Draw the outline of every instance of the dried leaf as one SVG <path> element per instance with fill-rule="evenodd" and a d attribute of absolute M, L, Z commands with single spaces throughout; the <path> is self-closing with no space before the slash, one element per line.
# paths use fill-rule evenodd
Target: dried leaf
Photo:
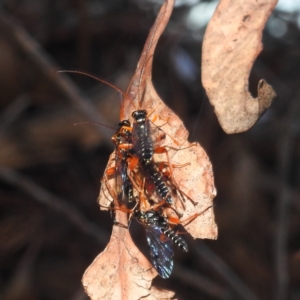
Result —
<path fill-rule="evenodd" d="M 175 294 L 173 291 L 164 290 L 156 287 L 152 286 L 150 291 L 150 295 L 142 299 L 145 300 L 170 300 L 168 299 L 176 300 L 176 298 L 173 298 Z"/>
<path fill-rule="evenodd" d="M 114 226 L 110 241 L 106 248 L 93 262 L 88 268 L 84 274 L 82 279 L 83 285 L 87 293 L 92 300 L 127 299 L 139 299 L 149 295 L 150 293 L 152 279 L 156 276 L 156 272 L 142 253 L 137 249 L 130 236 L 128 229 L 118 226 Z M 118 212 L 124 215 L 126 220 L 127 215 L 121 212 Z"/>
<path fill-rule="evenodd" d="M 151 80 L 153 55 L 158 40 L 167 24 L 174 5 L 174 1 L 168 0 L 163 5 L 149 35 L 135 73 L 128 87 L 125 98 L 122 104 L 120 119 L 128 119 L 133 122 L 131 115 L 136 109 L 144 109 L 151 113 L 151 118 L 155 120 L 153 126 L 159 126 L 166 134 L 164 144 L 168 151 L 172 164 L 182 164 L 189 163 L 189 165 L 182 168 L 174 168 L 174 177 L 183 192 L 193 199 L 198 204 L 194 205 L 189 199 L 185 201 L 186 211 L 182 206 L 183 215 L 182 219 L 188 218 L 196 213 L 199 214 L 186 228 L 194 237 L 209 238 L 217 238 L 217 229 L 214 219 L 212 207 L 204 213 L 200 214 L 204 210 L 212 206 L 212 201 L 216 194 L 214 184 L 212 166 L 204 150 L 197 144 L 191 144 L 187 141 L 188 133 L 182 122 L 163 102 L 156 93 Z M 155 270 L 134 245 L 127 230 L 114 226 L 113 234 L 110 242 L 105 251 L 99 255 L 84 275 L 83 281 L 86 291 L 92 299 L 112 299 L 111 294 L 116 290 L 115 299 L 139 299 L 144 296 L 148 299 L 168 299 L 173 297 L 173 292 L 151 288 L 151 279 L 157 274 Z M 99 197 L 99 203 L 102 209 L 109 206 L 113 199 L 107 188 L 107 184 L 102 184 Z M 127 226 L 126 214 L 116 209 L 116 220 Z M 166 161 L 166 154 L 154 154 L 155 162 Z M 110 157 L 107 168 L 114 166 L 114 152 Z M 109 183 L 113 188 L 116 181 L 112 178 Z M 176 205 L 180 206 L 181 202 L 177 200 Z"/>
<path fill-rule="evenodd" d="M 145 256 L 140 252 L 133 242 L 127 229 L 119 226 L 114 226 L 111 238 L 105 250 L 95 258 L 93 262 L 88 268 L 83 275 L 82 282 L 86 292 L 92 300 L 129 299 L 170 299 L 174 296 L 174 292 L 156 288 L 151 286 L 153 278 L 157 276 L 157 273 Z M 126 222 L 127 218 L 127 214 L 117 211 L 121 221 Z"/>
<path fill-rule="evenodd" d="M 174 169 L 174 174 L 175 180 L 179 183 L 180 189 L 192 199 L 198 203 L 195 206 L 188 198 L 185 203 L 185 208 L 181 220 L 185 220 L 197 214 L 201 214 L 183 227 L 195 238 L 217 239 L 217 227 L 215 223 L 213 209 L 211 206 L 213 203 L 213 199 L 216 195 L 216 190 L 214 184 L 214 180 L 212 166 L 207 155 L 201 146 L 197 143 L 196 145 L 184 150 L 177 151 L 174 155 L 172 161 L 185 162 L 191 162 L 189 166 L 182 168 Z"/>
<path fill-rule="evenodd" d="M 98 199 L 98 201 L 101 210 L 109 210 L 111 209 L 111 205 L 114 199 L 113 198 L 104 182 L 102 182 L 100 191 Z M 110 168 L 115 166 L 115 150 L 110 156 L 105 171 Z M 115 180 L 113 177 L 110 181 L 109 179 L 109 184 L 113 187 L 115 187 Z"/>
<path fill-rule="evenodd" d="M 272 11 L 277 3 L 277 0 L 271 0 L 255 1 L 221 0 L 212 18 L 207 27 L 204 38 L 202 56 L 202 82 L 211 103 L 214 107 L 217 116 L 221 126 L 226 133 L 235 133 L 245 131 L 252 127 L 262 114 L 270 105 L 276 94 L 272 87 L 265 82 L 260 81 L 258 85 L 258 98 L 253 98 L 248 90 L 248 80 L 251 69 L 256 58 L 262 49 L 262 32 L 267 21 Z M 263 91 L 260 89 L 263 85 Z"/>

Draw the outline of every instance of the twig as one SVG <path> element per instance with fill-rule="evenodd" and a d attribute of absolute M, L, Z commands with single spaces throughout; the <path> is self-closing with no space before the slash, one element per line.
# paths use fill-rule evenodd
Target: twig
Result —
<path fill-rule="evenodd" d="M 15 99 L 10 103 L 7 106 L 1 114 L 0 117 L 1 122 L 0 123 L 0 132 L 4 132 L 18 117 L 29 105 L 30 103 L 28 95 L 24 94 L 22 94 Z"/>
<path fill-rule="evenodd" d="M 41 239 L 32 239 L 28 245 L 28 247 L 20 261 L 17 264 L 15 269 L 13 273 L 10 277 L 10 279 L 2 293 L 2 299 L 17 299 L 26 298 L 30 295 L 30 291 L 32 290 L 34 285 L 33 274 L 33 267 L 39 251 L 41 247 Z"/>
<path fill-rule="evenodd" d="M 232 293 L 224 288 L 218 285 L 212 281 L 203 276 L 200 275 L 194 272 L 189 271 L 185 268 L 184 268 L 177 265 L 176 266 L 171 277 L 179 279 L 181 283 L 185 283 L 186 285 L 191 286 L 196 289 L 207 294 L 213 298 L 226 300 L 227 299 L 232 299 Z"/>
<path fill-rule="evenodd" d="M 88 4 L 85 0 L 77 0 L 73 2 L 74 7 L 77 12 L 79 22 L 78 23 L 78 33 L 77 37 L 78 49 L 78 64 L 81 70 L 82 69 L 88 69 L 89 63 L 90 65 L 90 60 L 89 58 L 91 53 L 92 35 L 90 23 L 90 18 Z"/>
<path fill-rule="evenodd" d="M 275 235 L 275 258 L 276 280 L 274 295 L 274 299 L 281 300 L 288 299 L 288 289 L 289 277 L 287 256 L 288 228 L 288 218 L 291 199 L 288 187 L 288 182 L 289 174 L 291 169 L 292 151 L 294 140 L 294 136 L 292 130 L 293 126 L 292 125 L 300 109 L 299 102 L 300 95 L 299 92 L 293 100 L 292 99 L 287 116 L 283 119 L 279 128 L 279 136 L 277 148 L 278 162 L 278 178 L 279 178 L 277 207 L 276 208 L 277 223 Z"/>
<path fill-rule="evenodd" d="M 62 74 L 57 75 L 59 68 L 56 64 L 40 46 L 37 42 L 32 39 L 14 19 L 1 12 L 0 15 L 0 27 L 5 36 L 24 56 L 44 75 L 47 80 L 57 87 L 59 91 L 63 94 L 78 111 L 92 122 L 106 124 L 105 118 L 95 109 L 95 107 L 89 104 L 89 100 L 84 96 L 81 93 L 69 78 Z M 111 133 L 112 132 L 103 127 L 97 126 L 93 128 L 105 136 L 104 137 L 108 145 L 112 146 L 111 143 Z"/>
<path fill-rule="evenodd" d="M 0 167 L 0 177 L 1 179 L 25 192 L 37 201 L 63 214 L 74 224 L 82 231 L 87 234 L 92 236 L 102 244 L 106 244 L 109 239 L 108 233 L 99 227 L 95 225 L 90 222 L 73 206 L 66 202 L 61 198 L 53 195 L 29 179 L 15 171 L 10 169 Z"/>
<path fill-rule="evenodd" d="M 278 177 L 277 177 L 272 173 L 263 170 L 256 179 L 257 181 L 257 186 L 264 191 L 268 191 L 267 192 L 272 194 L 274 197 L 278 195 L 278 190 L 279 182 Z M 293 208 L 297 209 L 300 214 L 300 201 L 299 203 L 300 195 L 300 190 L 290 186 L 290 185 L 286 184 L 287 193 L 289 194 Z M 261 165 L 260 170 L 264 169 Z"/>
<path fill-rule="evenodd" d="M 234 272 L 226 263 L 223 259 L 208 248 L 203 242 L 199 241 L 194 249 L 196 253 L 204 259 L 220 274 L 221 274 L 228 283 L 239 296 L 239 299 L 252 300 L 258 300 L 257 296 L 252 292 Z"/>

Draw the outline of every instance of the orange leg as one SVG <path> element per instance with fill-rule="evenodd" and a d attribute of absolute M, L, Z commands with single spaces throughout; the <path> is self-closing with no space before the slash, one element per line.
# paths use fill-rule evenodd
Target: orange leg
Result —
<path fill-rule="evenodd" d="M 108 168 L 105 172 L 106 176 L 111 176 L 116 174 L 116 170 L 115 167 L 112 167 Z"/>
<path fill-rule="evenodd" d="M 131 172 L 134 168 L 135 169 L 139 162 L 139 158 L 137 156 L 133 156 L 127 159 L 128 164 L 128 168 Z"/>
<path fill-rule="evenodd" d="M 199 216 L 203 214 L 209 209 L 213 207 L 213 204 L 202 211 L 198 213 L 196 213 L 184 220 L 180 220 L 177 216 L 171 215 L 169 215 L 164 212 L 170 226 L 173 227 L 174 227 L 180 224 L 183 226 L 185 226 L 192 222 L 194 220 Z M 186 232 L 175 232 L 178 234 L 186 234 Z"/>
<path fill-rule="evenodd" d="M 125 149 L 126 150 L 134 148 L 133 147 L 133 145 L 128 143 L 123 143 L 125 144 L 120 144 L 118 145 L 118 149 Z"/>
<path fill-rule="evenodd" d="M 214 206 L 215 205 L 212 205 L 208 207 L 203 210 L 203 211 L 196 213 L 184 220 L 180 221 L 180 223 L 184 226 L 188 225 L 190 223 L 199 216 L 203 214 L 208 210 Z"/>

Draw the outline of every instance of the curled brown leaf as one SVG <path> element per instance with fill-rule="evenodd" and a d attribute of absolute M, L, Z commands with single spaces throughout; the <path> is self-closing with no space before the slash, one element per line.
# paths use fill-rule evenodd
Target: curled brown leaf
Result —
<path fill-rule="evenodd" d="M 220 124 L 226 133 L 235 133 L 245 131 L 252 127 L 262 114 L 271 104 L 276 94 L 272 87 L 263 80 L 258 83 L 258 98 L 253 98 L 248 90 L 248 80 L 251 69 L 256 58 L 262 49 L 262 32 L 267 21 L 272 11 L 277 3 L 277 0 L 270 0 L 256 1 L 248 0 L 244 1 L 236 0 L 221 0 L 214 14 L 207 27 L 204 38 L 202 56 L 202 82 L 212 106 L 213 105 Z"/>

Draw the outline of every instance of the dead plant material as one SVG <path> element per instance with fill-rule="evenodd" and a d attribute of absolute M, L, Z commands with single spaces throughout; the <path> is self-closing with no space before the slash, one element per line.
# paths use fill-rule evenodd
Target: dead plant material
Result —
<path fill-rule="evenodd" d="M 165 134 L 164 146 L 167 150 L 172 164 L 190 164 L 181 168 L 173 167 L 173 177 L 185 199 L 183 206 L 180 201 L 176 201 L 176 205 L 183 213 L 182 220 L 189 219 L 189 224 L 184 228 L 195 238 L 207 238 L 214 239 L 218 236 L 212 206 L 212 201 L 216 194 L 213 175 L 212 166 L 205 152 L 198 143 L 188 143 L 188 133 L 180 119 L 167 107 L 156 93 L 151 80 L 153 56 L 158 40 L 167 24 L 174 6 L 174 0 L 167 0 L 162 6 L 146 42 L 135 73 L 128 87 L 125 98 L 122 104 L 120 119 L 128 119 L 133 122 L 131 115 L 136 109 L 146 109 L 153 126 L 159 127 Z M 111 239 L 107 247 L 95 260 L 85 273 L 83 277 L 83 284 L 91 299 L 139 299 L 148 295 L 149 299 L 169 299 L 174 295 L 171 291 L 152 290 L 151 281 L 158 273 L 134 245 L 127 229 L 119 226 L 114 226 Z M 106 184 L 102 184 L 99 197 L 100 208 L 107 207 L 114 201 L 107 188 Z M 117 221 L 127 226 L 127 214 L 119 210 L 115 210 Z M 166 162 L 166 154 L 154 154 L 155 163 Z M 110 157 L 107 168 L 114 166 L 114 152 Z M 116 180 L 112 179 L 108 183 L 114 188 Z"/>
<path fill-rule="evenodd" d="M 86 271 L 83 277 L 83 284 L 87 293 L 92 300 L 109 299 L 139 299 L 148 295 L 151 288 L 152 279 L 156 276 L 156 272 L 142 253 L 137 248 L 134 244 L 127 229 L 116 225 L 113 228 L 111 238 L 106 248 L 93 262 Z M 123 219 L 127 220 L 127 215 L 121 212 L 124 216 Z"/>
<path fill-rule="evenodd" d="M 213 105 L 220 124 L 225 132 L 229 134 L 241 132 L 245 131 L 252 127 L 262 114 L 271 104 L 276 94 L 272 87 L 263 79 L 258 82 L 258 94 L 257 98 L 253 98 L 248 90 L 248 80 L 250 72 L 256 58 L 262 49 L 262 32 L 267 21 L 272 11 L 277 3 L 277 0 L 269 0 L 257 1 L 221 0 L 214 14 L 207 27 L 204 38 L 202 56 L 202 82 L 211 104 Z"/>

